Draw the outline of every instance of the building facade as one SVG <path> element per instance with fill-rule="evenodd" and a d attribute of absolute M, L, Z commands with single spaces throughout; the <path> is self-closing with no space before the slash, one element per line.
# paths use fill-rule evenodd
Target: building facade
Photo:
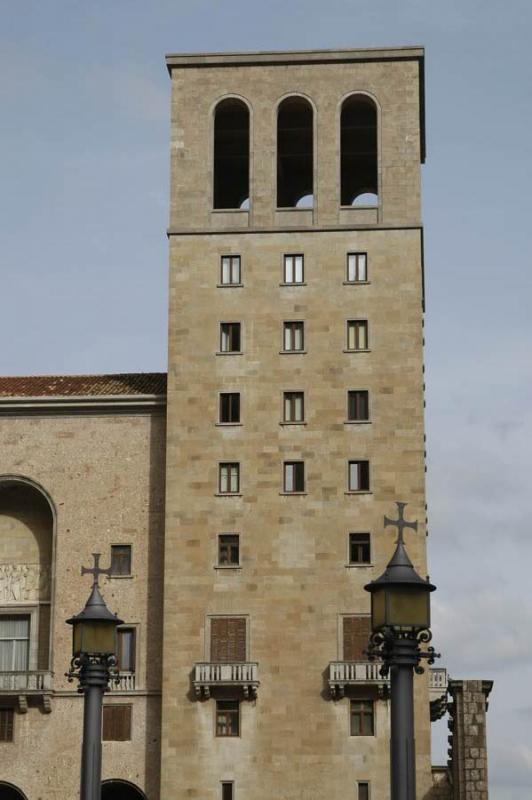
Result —
<path fill-rule="evenodd" d="M 369 596 L 362 587 L 384 570 L 396 538 L 382 523 L 401 499 L 419 528 L 406 534 L 406 546 L 419 574 L 427 574 L 423 357 L 423 249 L 419 174 L 424 157 L 423 49 L 399 49 L 167 56 L 172 87 L 169 330 L 168 375 L 138 375 L 0 379 L 0 755 L 0 800 L 70 800 L 77 793 L 82 703 L 63 675 L 68 667 L 69 631 L 63 621 L 82 607 L 90 584 L 78 571 L 99 550 L 114 572 L 101 586 L 109 607 L 126 621 L 120 633 L 119 678 L 104 701 L 104 799 L 237 800 L 345 798 L 379 800 L 389 799 L 389 686 L 364 653 L 369 633 Z M 432 773 L 429 720 L 443 710 L 447 684 L 443 670 L 415 677 L 417 797 L 451 797 L 450 770 Z"/>

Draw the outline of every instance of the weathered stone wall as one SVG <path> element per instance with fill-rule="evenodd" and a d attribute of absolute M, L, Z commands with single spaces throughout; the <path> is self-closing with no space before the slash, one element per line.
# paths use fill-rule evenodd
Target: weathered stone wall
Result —
<path fill-rule="evenodd" d="M 17 785 L 31 800 L 71 800 L 78 794 L 83 700 L 63 676 L 69 667 L 71 652 L 71 629 L 64 620 L 81 610 L 89 594 L 90 577 L 80 577 L 80 565 L 92 565 L 91 552 L 102 552 L 102 566 L 109 566 L 110 544 L 131 544 L 133 549 L 132 578 L 101 579 L 102 592 L 111 610 L 117 612 L 126 622 L 138 626 L 136 691 L 107 695 L 105 701 L 133 704 L 132 741 L 103 743 L 103 777 L 128 779 L 146 791 L 150 800 L 158 799 L 160 744 L 160 690 L 162 603 L 165 417 L 162 413 L 127 415 L 43 415 L 35 417 L 0 417 L 0 486 L 3 475 L 19 476 L 41 486 L 52 500 L 54 515 L 52 566 L 52 623 L 50 644 L 54 694 L 51 713 L 45 713 L 41 701 L 30 702 L 27 713 L 15 713 L 14 743 L 0 743 L 0 779 Z M 30 597 L 20 602 L 0 602 L 3 611 L 33 606 Z"/>
<path fill-rule="evenodd" d="M 473 680 L 451 680 L 448 685 L 452 701 L 449 705 L 450 718 L 451 742 L 450 766 L 453 784 L 453 800 L 488 800 L 487 745 L 486 717 L 487 707 L 487 699 L 493 685 L 491 681 Z"/>

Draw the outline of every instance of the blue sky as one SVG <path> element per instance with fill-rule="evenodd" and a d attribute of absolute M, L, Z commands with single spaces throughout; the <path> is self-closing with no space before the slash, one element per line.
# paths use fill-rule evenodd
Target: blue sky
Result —
<path fill-rule="evenodd" d="M 491 800 L 521 800 L 532 787 L 532 636 L 532 601 L 528 565 L 532 555 L 531 466 L 532 400 L 530 231 L 532 215 L 532 94 L 530 90 L 532 5 L 524 0 L 446 0 L 327 0 L 247 0 L 84 0 L 0 0 L 0 277 L 0 374 L 72 373 L 165 370 L 166 346 L 169 82 L 164 65 L 165 52 L 388 46 L 418 44 L 426 46 L 427 162 L 422 173 L 427 297 L 426 346 L 428 476 L 431 576 L 440 588 L 434 598 L 434 637 L 453 676 L 495 679 L 489 715 Z M 446 730 L 438 726 L 435 761 L 443 761 Z"/>

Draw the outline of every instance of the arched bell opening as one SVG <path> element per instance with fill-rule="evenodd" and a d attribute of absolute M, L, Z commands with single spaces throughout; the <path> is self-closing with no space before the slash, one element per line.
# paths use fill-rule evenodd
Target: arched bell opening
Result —
<path fill-rule="evenodd" d="M 372 99 L 365 95 L 352 95 L 345 100 L 342 106 L 341 115 L 341 206 L 378 205 L 378 150 L 377 127 L 377 108 Z"/>
<path fill-rule="evenodd" d="M 236 98 L 226 98 L 218 103 L 214 112 L 214 194 L 213 205 L 215 209 L 249 209 L 249 170 L 250 118 L 249 109 L 244 102 Z"/>
<path fill-rule="evenodd" d="M 278 109 L 277 122 L 277 208 L 313 208 L 313 108 L 307 100 L 299 96 L 291 96 L 281 102 Z"/>

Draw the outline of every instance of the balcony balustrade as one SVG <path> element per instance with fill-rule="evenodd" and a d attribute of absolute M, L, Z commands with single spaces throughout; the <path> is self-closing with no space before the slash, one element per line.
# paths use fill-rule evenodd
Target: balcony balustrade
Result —
<path fill-rule="evenodd" d="M 136 687 L 136 676 L 134 672 L 120 672 L 110 678 L 109 689 L 111 693 L 118 693 L 135 691 Z"/>
<path fill-rule="evenodd" d="M 51 671 L 31 671 L 18 671 L 0 672 L 0 696 L 16 697 L 18 702 L 19 709 L 21 713 L 26 713 L 28 708 L 28 698 L 35 697 L 42 699 L 44 710 L 48 714 L 51 710 L 52 680 L 53 674 Z"/>
<path fill-rule="evenodd" d="M 360 686 L 373 686 L 377 688 L 380 694 L 384 696 L 389 685 L 389 679 L 385 678 L 380 675 L 380 664 L 377 662 L 354 662 L 337 661 L 329 663 L 328 680 L 329 689 L 334 700 L 344 696 L 346 688 Z"/>
<path fill-rule="evenodd" d="M 212 690 L 218 688 L 224 688 L 228 687 L 241 689 L 245 698 L 256 697 L 259 684 L 258 677 L 258 664 L 254 662 L 220 663 L 215 662 L 203 662 L 195 664 L 194 669 L 193 685 L 197 698 L 209 698 Z"/>

